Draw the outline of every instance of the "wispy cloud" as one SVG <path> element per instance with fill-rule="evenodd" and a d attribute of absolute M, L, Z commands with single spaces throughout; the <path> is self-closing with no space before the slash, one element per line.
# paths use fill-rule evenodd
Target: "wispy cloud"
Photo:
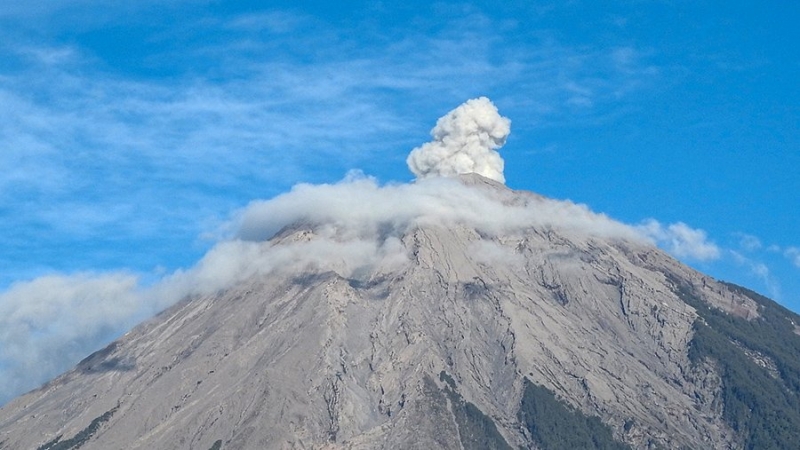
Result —
<path fill-rule="evenodd" d="M 796 247 L 789 247 L 784 250 L 784 254 L 796 267 L 800 268 L 800 248 Z"/>
<path fill-rule="evenodd" d="M 750 253 L 765 251 L 772 254 L 780 255 L 785 258 L 795 266 L 795 267 L 800 268 L 800 247 L 792 246 L 783 246 L 776 244 L 771 244 L 766 247 L 758 237 L 744 233 L 737 233 L 733 234 L 739 239 L 739 247 L 743 250 Z"/>
<path fill-rule="evenodd" d="M 743 266 L 747 269 L 749 273 L 759 279 L 769 294 L 774 299 L 781 299 L 781 291 L 780 284 L 777 279 L 773 276 L 768 265 L 763 262 L 758 261 L 750 257 L 744 255 L 731 249 L 728 253 L 736 264 Z"/>
<path fill-rule="evenodd" d="M 758 237 L 748 234 L 744 233 L 734 233 L 734 236 L 739 239 L 739 247 L 746 251 L 751 252 L 760 250 L 764 247 L 761 241 Z"/>
<path fill-rule="evenodd" d="M 679 258 L 686 258 L 701 261 L 708 261 L 717 259 L 721 257 L 721 250 L 716 244 L 710 241 L 705 230 L 692 228 L 681 222 L 665 225 L 654 219 L 650 219 L 639 225 L 638 229 L 672 254 Z"/>

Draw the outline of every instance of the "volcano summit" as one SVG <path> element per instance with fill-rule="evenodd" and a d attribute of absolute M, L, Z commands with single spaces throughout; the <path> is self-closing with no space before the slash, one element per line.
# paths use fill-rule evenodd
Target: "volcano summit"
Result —
<path fill-rule="evenodd" d="M 0 408 L 0 449 L 230 449 L 335 448 L 350 449 L 621 448 L 786 448 L 800 441 L 800 340 L 797 316 L 755 293 L 713 279 L 677 262 L 636 229 L 575 204 L 505 188 L 498 150 L 510 126 L 487 99 L 476 99 L 451 112 L 433 129 L 434 141 L 411 152 L 408 163 L 419 179 L 413 184 L 379 186 L 374 180 L 355 175 L 336 185 L 300 185 L 285 195 L 250 205 L 240 216 L 235 237 L 212 250 L 194 269 L 173 275 L 148 295 L 179 296 L 183 299 L 42 387 Z"/>

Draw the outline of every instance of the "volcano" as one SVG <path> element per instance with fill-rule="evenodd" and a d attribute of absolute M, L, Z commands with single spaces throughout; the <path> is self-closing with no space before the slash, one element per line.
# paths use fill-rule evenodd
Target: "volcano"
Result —
<path fill-rule="evenodd" d="M 567 228 L 537 225 L 494 234 L 463 222 L 440 224 L 421 221 L 406 228 L 383 229 L 381 239 L 395 242 L 404 259 L 384 258 L 366 270 L 345 273 L 315 264 L 253 275 L 226 289 L 186 299 L 133 330 L 41 388 L 11 402 L 0 410 L 0 449 L 144 448 L 231 449 L 260 448 L 566 448 L 573 443 L 593 443 L 598 448 L 740 448 L 756 439 L 748 434 L 762 411 L 748 407 L 746 417 L 730 418 L 736 402 L 730 399 L 732 361 L 781 394 L 772 409 L 797 403 L 796 362 L 781 360 L 783 347 L 797 346 L 796 316 L 751 292 L 715 280 L 685 266 L 648 243 L 632 239 L 596 236 Z M 452 181 L 505 205 L 537 210 L 551 201 L 533 194 L 514 191 L 475 174 Z M 326 224 L 307 222 L 286 227 L 259 245 L 280 249 L 325 238 L 346 239 L 349 230 L 324 231 Z M 766 343 L 751 338 L 759 327 L 769 329 L 785 341 Z"/>
<path fill-rule="evenodd" d="M 489 101 L 479 101 L 442 119 L 433 133 L 437 142 L 416 151 L 412 167 L 422 177 L 412 184 L 379 186 L 371 179 L 355 176 L 337 185 L 300 185 L 284 196 L 250 205 L 241 215 L 236 236 L 212 250 L 193 271 L 175 275 L 167 286 L 190 286 L 182 300 L 80 362 L 75 368 L 0 408 L 0 449 L 68 450 L 73 449 L 743 449 L 796 448 L 800 434 L 800 317 L 759 294 L 715 279 L 678 262 L 634 229 L 581 206 L 506 187 L 496 150 L 508 132 L 508 120 L 499 120 Z"/>

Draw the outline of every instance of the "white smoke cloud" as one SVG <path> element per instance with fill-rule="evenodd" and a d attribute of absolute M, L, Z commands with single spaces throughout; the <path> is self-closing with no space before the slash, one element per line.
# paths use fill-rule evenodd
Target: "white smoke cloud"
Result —
<path fill-rule="evenodd" d="M 276 273 L 298 273 L 309 270 L 318 272 L 333 271 L 346 278 L 352 278 L 375 267 L 394 269 L 407 261 L 405 249 L 397 238 L 392 237 L 382 240 L 354 238 L 345 240 L 335 239 L 324 232 L 299 241 L 279 243 L 247 241 L 237 239 L 217 244 L 190 270 L 177 272 L 153 288 L 162 297 L 169 297 L 175 301 L 189 294 L 207 294 L 224 289 L 257 275 Z"/>
<path fill-rule="evenodd" d="M 547 199 L 531 195 L 517 195 L 510 191 L 470 185 L 454 178 L 427 178 L 414 183 L 380 186 L 373 178 L 352 178 L 336 184 L 312 185 L 305 184 L 296 186 L 292 191 L 269 200 L 252 202 L 239 216 L 236 238 L 254 241 L 265 240 L 287 225 L 297 223 L 326 224 L 339 239 L 359 238 L 374 239 L 388 233 L 400 233 L 415 225 L 429 223 L 448 225 L 459 223 L 471 226 L 486 234 L 496 235 L 538 227 L 551 227 L 579 232 L 594 236 L 609 236 L 636 239 L 641 237 L 637 231 L 626 225 L 594 212 L 584 205 Z"/>
<path fill-rule="evenodd" d="M 673 255 L 679 258 L 689 258 L 701 261 L 715 260 L 720 258 L 721 252 L 718 246 L 709 240 L 706 231 L 699 229 L 694 229 L 681 222 L 671 224 L 666 226 L 653 219 L 649 219 L 637 227 L 640 232 L 653 240 Z"/>
<path fill-rule="evenodd" d="M 41 277 L 30 282 L 18 283 L 0 295 L 0 404 L 11 396 L 32 388 L 85 357 L 89 351 L 96 349 L 97 342 L 107 341 L 115 336 L 118 332 L 153 314 L 166 305 L 156 302 L 148 305 L 142 301 L 138 289 L 138 279 L 134 275 L 117 273 L 101 275 L 81 274 L 70 276 L 53 275 Z"/>
<path fill-rule="evenodd" d="M 505 144 L 506 139 L 510 132 L 510 120 L 501 116 L 493 103 L 486 96 L 469 100 L 439 119 L 431 134 L 434 140 L 414 149 L 407 158 L 407 163 L 411 171 L 419 178 L 434 176 L 452 176 L 460 174 L 473 173 L 504 183 L 504 162 L 497 150 Z"/>
<path fill-rule="evenodd" d="M 518 252 L 514 249 L 496 242 L 490 241 L 482 240 L 471 243 L 467 250 L 473 256 L 476 262 L 484 264 L 491 267 L 500 264 L 520 267 L 524 267 L 525 263 L 525 258 Z"/>

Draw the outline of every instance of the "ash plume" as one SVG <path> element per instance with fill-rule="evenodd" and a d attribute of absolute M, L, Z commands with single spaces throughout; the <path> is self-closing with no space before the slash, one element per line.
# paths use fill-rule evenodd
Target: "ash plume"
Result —
<path fill-rule="evenodd" d="M 506 139 L 510 132 L 510 119 L 501 116 L 493 103 L 486 96 L 469 100 L 440 118 L 431 133 L 434 140 L 412 150 L 407 159 L 408 168 L 419 178 L 425 178 L 433 176 L 452 176 L 469 173 L 475 173 L 499 182 L 504 183 L 504 162 L 497 150 L 505 144 Z"/>

